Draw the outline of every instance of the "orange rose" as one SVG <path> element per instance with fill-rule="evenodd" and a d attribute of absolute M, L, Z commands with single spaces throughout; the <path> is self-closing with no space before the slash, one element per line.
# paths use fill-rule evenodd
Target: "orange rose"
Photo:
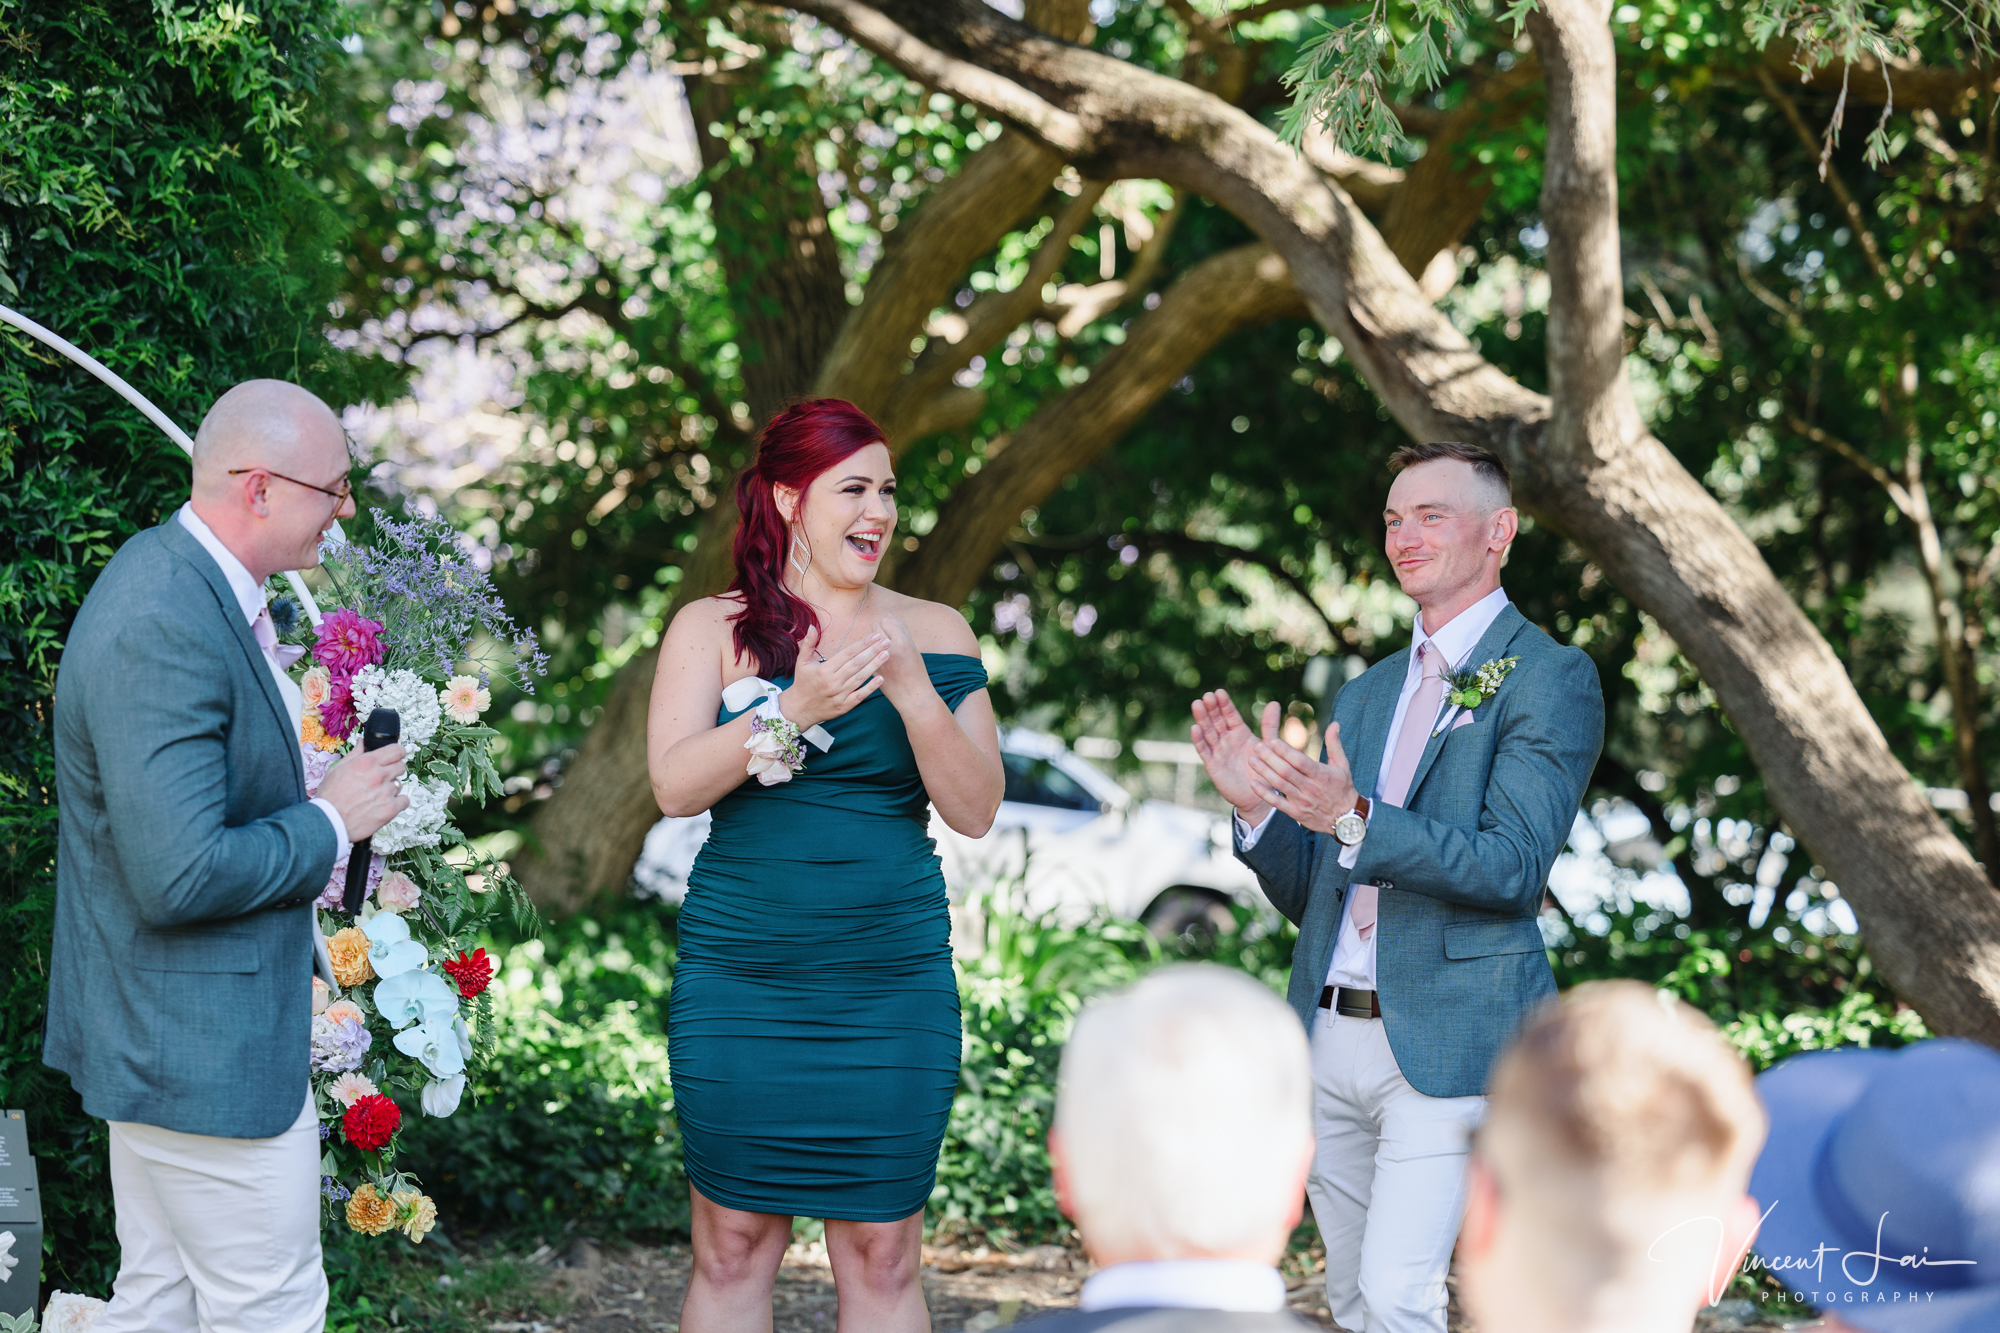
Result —
<path fill-rule="evenodd" d="M 397 1225 L 397 1208 L 372 1184 L 364 1184 L 355 1190 L 345 1206 L 346 1220 L 352 1230 L 371 1235 L 380 1235 Z"/>
<path fill-rule="evenodd" d="M 350 926 L 339 931 L 327 941 L 336 980 L 343 988 L 353 988 L 376 978 L 376 974 L 369 960 L 370 941 L 361 929 Z"/>

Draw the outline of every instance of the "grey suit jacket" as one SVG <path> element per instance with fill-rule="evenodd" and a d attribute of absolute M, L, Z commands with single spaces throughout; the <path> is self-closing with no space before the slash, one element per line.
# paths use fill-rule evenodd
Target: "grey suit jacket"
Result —
<path fill-rule="evenodd" d="M 177 521 L 136 534 L 118 551 L 87 596 L 66 644 L 57 678 L 54 719 L 59 829 L 56 910 L 43 1060 L 69 1075 L 90 1115 L 212 1136 L 261 1139 L 281 1133 L 296 1121 L 307 1095 L 314 899 L 331 874 L 337 844 L 329 819 L 306 802 L 299 749 L 284 702 L 221 569 Z"/>
<path fill-rule="evenodd" d="M 1253 849 L 1237 853 L 1257 873 L 1268 898 L 1300 929 L 1287 999 L 1309 1028 L 1325 982 L 1350 882 L 1378 884 L 1377 989 L 1388 1041 L 1405 1078 L 1419 1093 L 1440 1098 L 1481 1094 L 1493 1063 L 1527 1014 L 1556 991 L 1536 918 L 1550 869 L 1565 842 L 1601 747 L 1605 717 L 1596 667 L 1581 650 L 1559 645 L 1509 605 L 1496 618 L 1467 660 L 1472 667 L 1513 655 L 1521 659 L 1493 697 L 1428 740 L 1403 809 L 1374 803 L 1356 864 L 1350 871 L 1338 866 L 1339 842 L 1276 813 Z M 1358 791 L 1374 792 L 1392 717 L 1406 676 L 1408 648 L 1382 661 L 1339 691 L 1333 709 Z"/>

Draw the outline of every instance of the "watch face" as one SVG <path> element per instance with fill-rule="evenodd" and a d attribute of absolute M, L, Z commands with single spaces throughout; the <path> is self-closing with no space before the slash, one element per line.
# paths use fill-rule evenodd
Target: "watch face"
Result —
<path fill-rule="evenodd" d="M 1350 812 L 1336 820 L 1333 831 L 1337 839 L 1344 844 L 1349 845 L 1359 842 L 1365 833 L 1366 822 L 1358 813 Z"/>

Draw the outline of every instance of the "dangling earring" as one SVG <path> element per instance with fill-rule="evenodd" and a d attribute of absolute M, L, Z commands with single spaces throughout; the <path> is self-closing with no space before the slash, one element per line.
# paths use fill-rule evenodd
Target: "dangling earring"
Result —
<path fill-rule="evenodd" d="M 811 561 L 811 552 L 809 546 L 794 529 L 791 536 L 791 543 L 788 555 L 788 562 L 803 578 L 808 574 Z M 802 563 L 798 554 L 803 549 L 805 553 L 805 559 Z"/>

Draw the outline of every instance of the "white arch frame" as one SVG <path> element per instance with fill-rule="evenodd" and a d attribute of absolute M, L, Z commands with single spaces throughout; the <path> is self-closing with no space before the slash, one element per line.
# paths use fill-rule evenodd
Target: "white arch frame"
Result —
<path fill-rule="evenodd" d="M 70 358 L 122 396 L 157 425 L 188 454 L 193 454 L 193 440 L 161 410 L 98 360 L 45 327 L 10 308 L 0 304 L 0 321 L 18 328 Z M 297 571 L 286 571 L 285 575 L 313 627 L 317 629 L 322 621 L 322 614 L 315 600 Z M 337 522 L 330 531 L 335 542 L 343 539 Z"/>

